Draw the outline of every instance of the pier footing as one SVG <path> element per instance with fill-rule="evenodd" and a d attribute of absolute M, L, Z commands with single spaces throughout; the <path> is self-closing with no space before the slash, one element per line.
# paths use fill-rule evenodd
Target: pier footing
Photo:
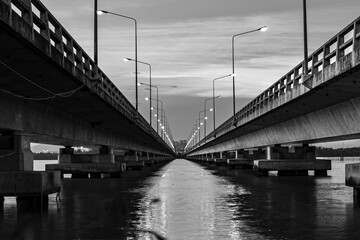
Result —
<path fill-rule="evenodd" d="M 227 163 L 230 169 L 234 169 L 238 167 L 240 167 L 244 169 L 249 169 L 253 168 L 253 160 L 248 159 L 244 158 L 238 159 L 227 159 Z"/>
<path fill-rule="evenodd" d="M 258 171 L 258 176 L 268 176 L 268 171 L 278 171 L 278 176 L 308 176 L 308 170 L 315 170 L 315 176 L 327 176 L 327 170 L 331 170 L 331 160 L 304 160 L 302 159 L 298 160 L 292 159 L 287 160 L 254 160 L 254 169 Z"/>
<path fill-rule="evenodd" d="M 91 178 L 101 178 L 101 174 L 112 174 L 112 176 L 120 176 L 122 172 L 126 171 L 126 164 L 122 163 L 61 163 L 57 164 L 46 164 L 46 171 L 58 171 L 62 174 L 72 174 L 72 178 L 89 178 L 89 174 Z"/>
<path fill-rule="evenodd" d="M 60 172 L 53 171 L 47 172 L 19 171 L 11 171 L 7 172 L 0 172 L 0 204 L 3 208 L 4 197 L 17 197 L 17 201 L 18 211 L 33 211 L 46 210 L 48 207 L 48 195 L 54 193 L 60 192 Z"/>
<path fill-rule="evenodd" d="M 346 164 L 345 167 L 345 182 L 346 186 L 353 187 L 353 196 L 354 206 L 356 207 L 360 207 L 360 163 L 356 163 L 354 164 Z"/>

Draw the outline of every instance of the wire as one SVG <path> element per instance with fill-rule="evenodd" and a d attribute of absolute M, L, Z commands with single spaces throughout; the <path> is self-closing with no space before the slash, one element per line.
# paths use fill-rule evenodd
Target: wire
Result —
<path fill-rule="evenodd" d="M 15 73 L 22 78 L 27 81 L 38 87 L 43 90 L 54 95 L 54 94 L 56 94 L 51 91 L 43 87 L 32 81 L 12 68 L 8 65 L 0 60 L 0 63 L 4 66 L 11 70 L 11 71 Z"/>
<path fill-rule="evenodd" d="M 42 101 L 51 99 L 51 101 L 48 106 L 46 111 L 41 122 L 41 124 L 43 124 L 50 108 L 55 98 L 55 97 L 59 97 L 66 98 L 71 97 L 76 92 L 82 88 L 86 86 L 87 85 L 82 85 L 79 87 L 75 89 L 65 92 L 59 93 L 55 93 L 37 84 L 26 77 L 15 70 L 13 69 L 5 63 L 0 60 L 0 64 L 1 64 L 25 80 L 31 83 L 41 89 L 51 94 L 52 96 L 47 97 L 35 98 L 28 97 L 16 94 L 6 90 L 2 89 L 0 89 L 3 92 L 11 95 L 15 97 L 21 98 L 27 100 L 31 100 Z M 25 141 L 23 145 L 18 149 L 10 153 L 4 155 L 0 155 L 0 158 L 4 158 L 12 155 L 18 152 L 19 152 L 19 150 L 24 148 L 29 142 L 30 141 Z"/>
<path fill-rule="evenodd" d="M 66 92 L 54 94 L 52 96 L 46 97 L 35 98 L 23 96 L 23 95 L 16 94 L 6 90 L 0 88 L 0 92 L 1 91 L 10 95 L 27 100 L 42 101 L 43 101 L 47 100 L 52 99 L 57 96 L 59 97 L 66 98 L 70 97 L 76 92 L 82 88 L 86 86 L 87 85 L 83 85 L 77 88 Z"/>

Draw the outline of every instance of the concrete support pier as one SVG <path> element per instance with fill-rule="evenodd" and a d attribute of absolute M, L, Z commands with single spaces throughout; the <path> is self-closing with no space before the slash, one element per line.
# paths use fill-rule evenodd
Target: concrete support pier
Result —
<path fill-rule="evenodd" d="M 108 146 L 101 146 L 98 151 L 98 154 L 76 154 L 71 146 L 67 146 L 64 148 L 60 149 L 59 164 L 46 164 L 46 171 L 60 171 L 62 178 L 64 174 L 72 174 L 72 178 L 101 178 L 103 174 L 111 174 L 114 178 L 115 176 L 119 177 L 124 170 L 125 172 L 126 166 L 124 163 L 115 163 L 115 157 L 113 148 Z"/>
<path fill-rule="evenodd" d="M 315 147 L 310 147 L 306 145 L 294 146 L 284 146 L 276 145 L 272 147 L 267 147 L 266 154 L 267 159 L 254 160 L 254 169 L 258 171 L 258 176 L 268 176 L 268 171 L 277 171 L 279 176 L 308 176 L 308 170 L 314 170 L 315 176 L 327 176 L 327 170 L 331 170 L 331 160 L 317 160 L 315 157 Z"/>
<path fill-rule="evenodd" d="M 356 207 L 360 207 L 360 163 L 355 163 L 353 164 L 346 164 L 345 167 L 345 182 L 346 186 L 353 187 L 353 194 L 354 206 Z"/>
<path fill-rule="evenodd" d="M 46 210 L 48 206 L 47 203 L 48 194 L 56 193 L 60 191 L 60 172 L 33 172 L 33 154 L 30 149 L 30 137 L 18 132 L 12 132 L 10 133 L 0 133 L 0 200 L 1 202 L 0 207 L 3 207 L 4 197 L 16 196 L 17 200 L 18 211 L 31 211 Z"/>
<path fill-rule="evenodd" d="M 138 171 L 142 170 L 143 167 L 145 167 L 145 161 L 139 159 L 142 159 L 140 155 L 139 157 L 139 152 L 131 150 L 130 150 L 126 152 L 125 151 L 122 162 L 126 164 L 126 170 L 129 171 Z"/>
<path fill-rule="evenodd" d="M 227 164 L 226 154 L 228 153 L 225 152 L 219 152 L 217 156 L 214 156 L 213 162 L 214 162 L 216 166 L 226 166 Z"/>
<path fill-rule="evenodd" d="M 252 169 L 253 167 L 254 160 L 258 159 L 262 159 L 266 158 L 266 152 L 261 149 L 256 149 L 258 148 L 254 149 L 247 149 L 235 151 L 231 153 L 231 154 L 227 160 L 228 165 L 230 169 L 234 169 L 238 167 L 240 167 L 244 169 Z"/>

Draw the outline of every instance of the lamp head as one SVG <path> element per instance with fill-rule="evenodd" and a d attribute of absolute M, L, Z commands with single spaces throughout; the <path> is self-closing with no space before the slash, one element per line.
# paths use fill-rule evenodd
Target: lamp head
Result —
<path fill-rule="evenodd" d="M 146 97 L 145 100 L 148 101 L 151 99 L 148 97 Z"/>
<path fill-rule="evenodd" d="M 207 117 L 203 118 L 206 120 L 209 118 Z"/>
<path fill-rule="evenodd" d="M 234 74 L 231 74 L 228 76 L 232 77 L 236 76 L 236 73 L 232 73 Z"/>
<path fill-rule="evenodd" d="M 98 16 L 99 15 L 101 15 L 105 13 L 107 13 L 109 12 L 99 9 L 97 11 Z"/>
<path fill-rule="evenodd" d="M 268 30 L 268 27 L 266 26 L 262 26 L 262 27 L 258 29 L 263 32 L 264 32 Z"/>
<path fill-rule="evenodd" d="M 129 58 L 125 58 L 123 59 L 125 63 L 126 62 L 133 60 Z"/>
<path fill-rule="evenodd" d="M 209 111 L 212 112 L 213 110 L 213 108 L 210 108 Z"/>

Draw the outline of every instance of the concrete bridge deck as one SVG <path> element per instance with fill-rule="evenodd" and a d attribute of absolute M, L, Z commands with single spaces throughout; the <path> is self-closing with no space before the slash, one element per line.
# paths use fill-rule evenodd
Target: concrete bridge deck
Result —
<path fill-rule="evenodd" d="M 7 44 L 0 44 L 0 101 L 2 106 L 1 110 L 0 131 L 18 131 L 30 136 L 32 142 L 54 144 L 67 146 L 80 145 L 86 146 L 101 145 L 117 147 L 123 149 L 141 150 L 155 153 L 172 154 L 172 150 L 135 109 L 120 91 L 96 65 L 80 46 L 43 5 L 40 1 L 9 1 L 1 0 L 0 5 L 0 41 Z M 17 11 L 21 11 L 21 16 L 14 10 L 15 6 Z"/>

